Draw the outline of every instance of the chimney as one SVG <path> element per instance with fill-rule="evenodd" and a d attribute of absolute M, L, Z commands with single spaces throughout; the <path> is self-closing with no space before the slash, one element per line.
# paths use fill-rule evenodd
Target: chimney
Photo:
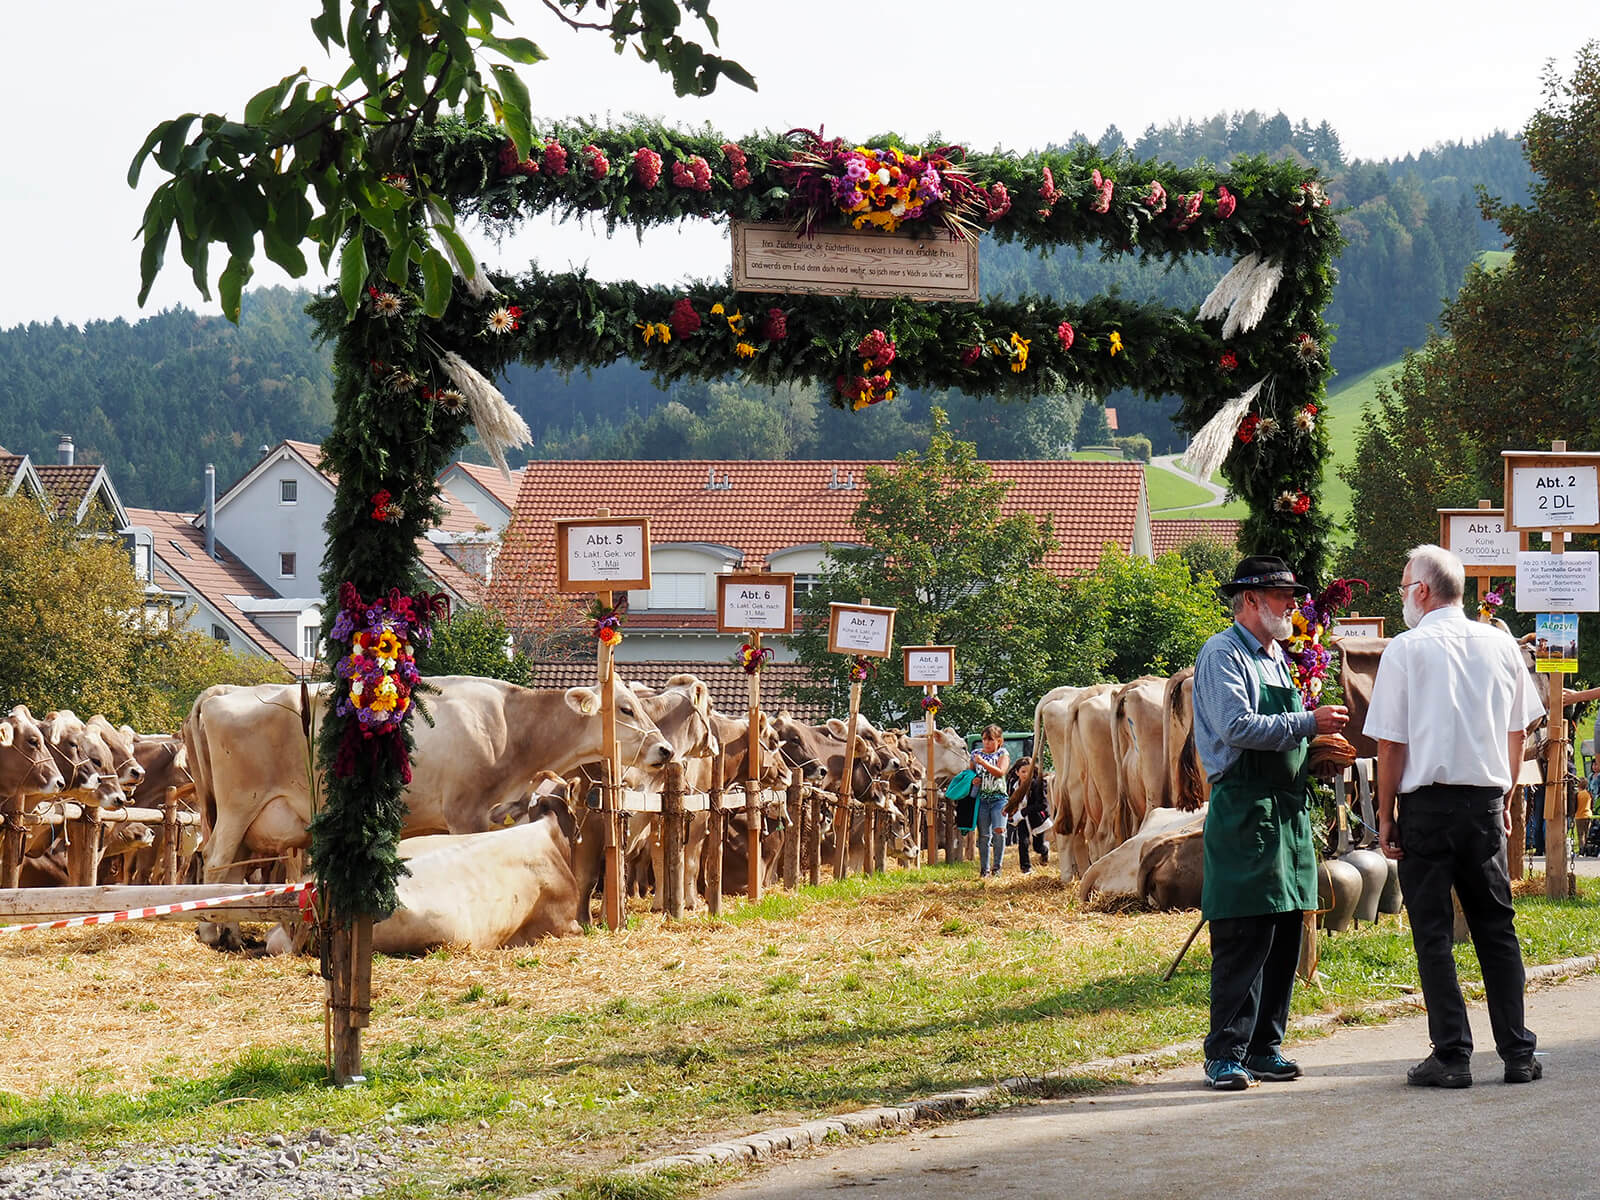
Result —
<path fill-rule="evenodd" d="M 270 452 L 270 447 L 263 443 L 258 449 L 258 458 L 265 458 Z"/>
<path fill-rule="evenodd" d="M 215 550 L 214 522 L 215 518 L 215 469 L 213 464 L 207 464 L 205 470 L 205 537 L 204 546 L 207 557 L 215 559 L 216 555 Z"/>
<path fill-rule="evenodd" d="M 70 435 L 62 435 L 59 440 L 57 448 L 59 465 L 68 466 L 74 465 L 75 451 L 73 440 Z"/>
<path fill-rule="evenodd" d="M 706 490 L 717 490 L 717 483 L 715 467 L 708 467 L 708 480 L 706 486 Z"/>

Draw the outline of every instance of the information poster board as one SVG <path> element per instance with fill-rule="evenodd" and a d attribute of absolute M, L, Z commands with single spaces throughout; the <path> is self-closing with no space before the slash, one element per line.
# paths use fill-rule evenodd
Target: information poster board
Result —
<path fill-rule="evenodd" d="M 895 608 L 831 603 L 828 640 L 828 652 L 833 653 L 884 658 L 891 656 Z"/>
<path fill-rule="evenodd" d="M 1527 533 L 1506 528 L 1504 509 L 1439 509 L 1441 546 L 1454 552 L 1461 560 L 1468 576 L 1480 578 L 1514 574 L 1517 553 L 1527 548 Z"/>
<path fill-rule="evenodd" d="M 1574 532 L 1600 532 L 1600 455 L 1589 453 L 1524 452 L 1509 451 L 1502 453 L 1505 466 L 1506 525 L 1510 530 L 1566 530 Z"/>
<path fill-rule="evenodd" d="M 651 582 L 649 519 L 637 517 L 590 517 L 555 521 L 559 593 L 649 589 Z"/>
<path fill-rule="evenodd" d="M 929 685 L 948 686 L 954 684 L 954 646 L 937 645 L 903 647 L 904 682 L 909 686 L 924 686 Z"/>
<path fill-rule="evenodd" d="M 1578 617 L 1576 613 L 1541 613 L 1536 616 L 1535 668 L 1538 673 L 1560 674 L 1575 673 L 1578 668 Z"/>
<path fill-rule="evenodd" d="M 917 234 L 821 227 L 810 234 L 799 233 L 790 223 L 755 223 L 736 220 L 731 223 L 734 289 L 738 291 L 880 297 L 907 296 L 919 299 L 971 303 L 980 299 L 978 239 L 953 239 L 941 233 Z"/>
<path fill-rule="evenodd" d="M 718 631 L 725 633 L 753 632 L 789 634 L 793 628 L 793 575 L 769 573 L 732 573 L 717 576 Z"/>
<path fill-rule="evenodd" d="M 1519 612 L 1548 613 L 1600 612 L 1600 552 L 1569 552 L 1561 554 L 1529 551 L 1519 554 L 1516 569 L 1516 607 Z"/>

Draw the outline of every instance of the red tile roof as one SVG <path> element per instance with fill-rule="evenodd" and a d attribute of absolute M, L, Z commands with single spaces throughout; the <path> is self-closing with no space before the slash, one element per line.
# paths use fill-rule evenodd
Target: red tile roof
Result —
<path fill-rule="evenodd" d="M 1241 522 L 1235 519 L 1158 519 L 1151 522 L 1153 554 L 1159 555 L 1177 549 L 1187 543 L 1198 540 L 1210 541 L 1233 548 L 1237 545 Z"/>
<path fill-rule="evenodd" d="M 277 595 L 275 590 L 218 543 L 216 560 L 206 556 L 204 532 L 191 525 L 186 514 L 135 508 L 127 509 L 131 524 L 151 529 L 154 553 L 166 567 L 157 566 L 157 574 L 172 577 L 182 589 L 202 595 L 208 604 L 231 621 L 260 650 L 298 676 L 303 666 L 299 657 L 254 623 L 251 617 L 239 610 L 227 597 L 232 594 L 266 599 Z"/>
<path fill-rule="evenodd" d="M 523 478 L 523 468 L 513 471 L 509 480 L 496 467 L 459 461 L 452 465 L 465 473 L 476 483 L 496 499 L 510 513 L 514 508 Z"/>
<path fill-rule="evenodd" d="M 305 442 L 290 439 L 286 439 L 283 444 L 288 446 L 296 451 L 309 462 L 312 467 L 320 471 L 332 481 L 337 482 L 336 474 L 322 467 L 322 452 L 319 444 Z"/>
<path fill-rule="evenodd" d="M 617 669 L 622 680 L 659 687 L 675 674 L 691 673 L 705 682 L 712 696 L 714 709 L 736 718 L 748 712 L 748 678 L 741 668 L 730 662 L 685 661 L 617 662 Z M 809 669 L 797 664 L 770 664 L 761 671 L 762 710 L 772 715 L 784 710 L 802 721 L 820 722 L 830 715 L 823 706 L 802 704 L 795 699 L 795 687 L 810 681 Z M 532 687 L 549 689 L 596 685 L 597 669 L 595 661 L 563 662 L 542 661 L 532 663 Z"/>
<path fill-rule="evenodd" d="M 59 464 L 35 464 L 35 470 L 54 503 L 56 518 L 75 516 L 78 509 L 83 503 L 90 487 L 101 469 L 98 465 L 86 464 L 63 465 Z"/>
<path fill-rule="evenodd" d="M 744 569 L 758 569 L 776 552 L 803 545 L 858 541 L 853 515 L 865 496 L 865 472 L 870 465 L 893 469 L 893 462 L 854 460 L 760 461 L 557 461 L 530 461 L 496 567 L 490 598 L 503 612 L 515 613 L 521 602 L 551 594 L 555 587 L 554 520 L 593 514 L 601 506 L 620 516 L 649 516 L 653 543 L 704 542 L 730 546 L 742 552 Z M 1064 577 L 1094 568 L 1107 541 L 1130 551 L 1145 493 L 1141 463 L 1015 460 L 988 463 L 995 477 L 1014 482 L 1002 508 L 1007 515 L 1023 511 L 1051 520 L 1058 545 L 1043 565 Z M 729 486 L 708 488 L 712 475 Z M 854 486 L 833 486 L 833 481 L 853 481 Z"/>

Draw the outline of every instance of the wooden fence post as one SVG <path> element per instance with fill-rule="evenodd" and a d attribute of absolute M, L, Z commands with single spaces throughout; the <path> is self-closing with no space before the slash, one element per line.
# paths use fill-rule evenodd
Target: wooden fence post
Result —
<path fill-rule="evenodd" d="M 662 808 L 659 827 L 662 846 L 663 879 L 657 881 L 663 900 L 663 911 L 674 920 L 684 916 L 685 896 L 685 831 L 683 817 L 683 765 L 676 760 L 666 766 L 662 795 Z"/>
<path fill-rule="evenodd" d="M 852 681 L 850 688 L 849 717 L 846 728 L 846 741 L 840 788 L 834 822 L 835 832 L 834 874 L 836 879 L 845 878 L 848 868 L 847 858 L 849 845 L 851 820 L 850 803 L 854 797 L 853 776 L 855 761 L 855 746 L 862 682 Z"/>
<path fill-rule="evenodd" d="M 163 881 L 169 884 L 178 884 L 178 853 L 181 834 L 178 819 L 177 787 L 167 787 L 164 800 L 162 825 L 165 842 L 162 862 Z"/>
<path fill-rule="evenodd" d="M 369 1025 L 371 1000 L 372 918 L 364 917 L 351 921 L 330 920 L 331 929 L 328 968 L 328 1016 L 332 1075 L 336 1083 L 343 1085 L 364 1081 L 361 1059 L 361 1029 Z"/>
<path fill-rule="evenodd" d="M 100 809 L 92 793 L 79 793 L 79 817 L 66 823 L 64 827 L 68 835 L 67 850 L 67 873 L 70 886 L 87 887 L 96 885 L 102 827 Z"/>
<path fill-rule="evenodd" d="M 870 868 L 874 873 L 883 874 L 886 870 L 886 844 L 889 826 L 887 813 L 880 802 L 876 802 L 869 814 L 874 832 L 873 853 L 870 862 Z"/>
<path fill-rule="evenodd" d="M 0 838 L 0 887 L 16 888 L 19 882 L 26 832 L 22 821 L 23 797 L 20 793 L 4 798 L 3 834 Z"/>
<path fill-rule="evenodd" d="M 724 783 L 723 757 L 718 755 L 713 758 L 707 829 L 707 840 L 702 859 L 706 890 L 706 902 L 708 913 L 713 916 L 720 915 L 722 904 L 722 886 L 725 816 L 721 806 Z"/>
<path fill-rule="evenodd" d="M 823 813 L 824 795 L 808 785 L 805 791 L 805 803 L 807 823 L 806 832 L 806 861 L 809 884 L 814 887 L 821 884 L 821 848 L 822 844 L 821 823 Z"/>

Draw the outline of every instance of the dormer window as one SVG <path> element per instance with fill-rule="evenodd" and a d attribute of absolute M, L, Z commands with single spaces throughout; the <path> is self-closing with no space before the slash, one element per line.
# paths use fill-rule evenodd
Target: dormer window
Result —
<path fill-rule="evenodd" d="M 297 504 L 298 496 L 298 480 L 291 478 L 279 479 L 280 489 L 280 503 L 284 505 L 292 505 Z"/>

